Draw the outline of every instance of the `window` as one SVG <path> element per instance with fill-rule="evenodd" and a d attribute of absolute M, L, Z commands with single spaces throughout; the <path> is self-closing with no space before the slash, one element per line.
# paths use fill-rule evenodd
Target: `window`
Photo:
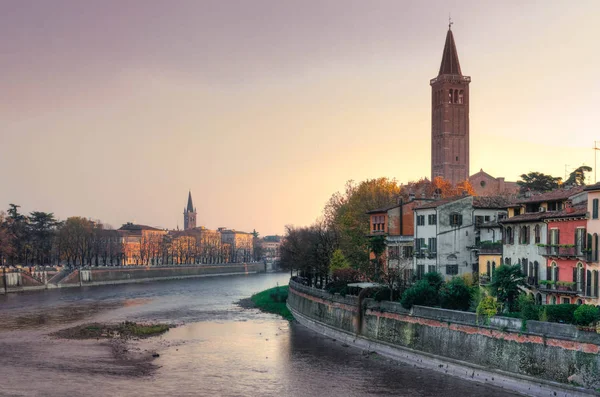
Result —
<path fill-rule="evenodd" d="M 514 216 L 517 216 L 521 214 L 521 209 L 520 207 L 518 208 L 514 208 Z"/>
<path fill-rule="evenodd" d="M 598 212 L 599 200 L 597 199 L 593 199 L 592 216 L 593 219 L 598 219 Z"/>
<path fill-rule="evenodd" d="M 399 255 L 399 247 L 397 246 L 389 246 L 388 249 L 389 260 L 394 260 L 398 259 Z"/>
<path fill-rule="evenodd" d="M 428 268 L 428 272 L 432 273 L 435 272 L 436 272 L 436 266 L 434 265 L 429 265 Z"/>
<path fill-rule="evenodd" d="M 411 246 L 403 246 L 402 248 L 402 252 L 403 258 L 408 258 L 412 257 L 413 253 L 413 247 Z"/>
<path fill-rule="evenodd" d="M 523 226 L 520 228 L 519 243 L 522 244 L 528 244 L 529 242 L 529 227 Z"/>
<path fill-rule="evenodd" d="M 425 216 L 423 215 L 418 215 L 417 218 L 417 226 L 424 226 L 425 224 Z"/>
<path fill-rule="evenodd" d="M 434 253 L 437 252 L 437 239 L 435 238 L 429 238 L 428 241 L 429 251 L 430 253 Z"/>
<path fill-rule="evenodd" d="M 541 230 L 539 225 L 536 225 L 534 228 L 534 233 L 535 243 L 538 244 L 541 242 Z"/>
<path fill-rule="evenodd" d="M 560 241 L 559 230 L 557 229 L 551 229 L 550 234 L 550 244 L 554 246 L 556 246 L 558 245 Z"/>
<path fill-rule="evenodd" d="M 506 230 L 506 244 L 514 244 L 514 236 L 512 227 L 507 227 Z"/>
<path fill-rule="evenodd" d="M 449 275 L 457 275 L 458 273 L 458 265 L 446 265 L 446 274 Z"/>
<path fill-rule="evenodd" d="M 511 258 L 506 257 L 504 262 L 506 266 L 507 265 L 510 266 L 511 264 Z"/>
<path fill-rule="evenodd" d="M 423 275 L 425 272 L 425 265 L 417 265 L 417 279 L 422 279 Z"/>
<path fill-rule="evenodd" d="M 450 225 L 453 226 L 461 226 L 462 224 L 462 215 L 457 213 L 454 213 L 450 215 Z"/>
<path fill-rule="evenodd" d="M 585 248 L 585 242 L 586 230 L 583 228 L 577 228 L 576 231 L 575 236 L 575 240 L 576 254 L 578 255 L 582 255 Z"/>
<path fill-rule="evenodd" d="M 556 304 L 556 296 L 552 296 L 551 299 L 551 304 L 554 304 L 552 305 Z"/>
<path fill-rule="evenodd" d="M 482 216 L 475 216 L 475 224 L 478 225 L 482 225 L 480 224 L 484 223 L 484 217 Z"/>
<path fill-rule="evenodd" d="M 562 299 L 562 303 L 565 304 L 569 304 L 571 303 L 571 299 L 567 297 L 563 297 Z"/>
<path fill-rule="evenodd" d="M 485 217 L 484 215 L 484 220 L 485 222 L 489 222 L 491 219 L 492 218 L 488 215 L 486 215 Z"/>
<path fill-rule="evenodd" d="M 425 248 L 425 239 L 423 238 L 418 238 L 416 239 L 415 240 L 415 250 L 417 255 L 420 255 L 423 248 Z"/>
<path fill-rule="evenodd" d="M 582 263 L 578 263 L 576 267 L 573 268 L 573 282 L 576 282 L 576 290 L 579 291 L 583 291 L 584 277 L 584 271 Z"/>
<path fill-rule="evenodd" d="M 428 224 L 431 225 L 435 225 L 437 222 L 437 214 L 431 214 L 429 215 L 428 216 Z"/>

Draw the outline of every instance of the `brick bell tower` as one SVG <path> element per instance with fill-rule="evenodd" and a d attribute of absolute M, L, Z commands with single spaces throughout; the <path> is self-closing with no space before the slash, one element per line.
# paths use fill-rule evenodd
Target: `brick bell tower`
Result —
<path fill-rule="evenodd" d="M 190 190 L 188 197 L 187 207 L 185 208 L 184 209 L 184 230 L 187 230 L 196 228 L 196 217 L 197 213 L 193 205 L 191 194 Z"/>
<path fill-rule="evenodd" d="M 440 176 L 449 181 L 454 185 L 468 179 L 469 175 L 469 85 L 471 80 L 470 76 L 463 76 L 461 70 L 450 21 L 438 76 L 430 81 L 432 89 L 432 135 L 431 158 L 431 179 Z"/>

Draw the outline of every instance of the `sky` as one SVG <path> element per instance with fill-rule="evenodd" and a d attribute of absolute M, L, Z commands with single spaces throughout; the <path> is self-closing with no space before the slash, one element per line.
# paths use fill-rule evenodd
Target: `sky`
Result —
<path fill-rule="evenodd" d="M 183 210 L 191 189 L 199 225 L 258 232 L 262 235 L 283 233 L 285 225 L 308 225 L 321 215 L 326 200 L 349 180 L 389 177 L 404 183 L 430 175 L 430 79 L 437 76 L 450 15 L 463 74 L 470 76 L 470 169 L 515 180 L 524 172 L 537 171 L 559 176 L 583 164 L 594 166 L 594 140 L 599 140 L 600 52 L 598 48 L 600 0 L 483 1 L 277 0 L 160 1 L 156 0 L 49 1 L 0 0 L 0 209 L 19 203 L 23 212 L 49 211 L 62 220 L 72 215 L 98 219 L 116 228 L 128 221 L 166 228 L 183 227 Z"/>

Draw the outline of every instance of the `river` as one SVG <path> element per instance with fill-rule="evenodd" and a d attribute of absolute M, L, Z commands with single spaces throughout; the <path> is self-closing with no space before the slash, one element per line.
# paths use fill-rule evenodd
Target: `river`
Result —
<path fill-rule="evenodd" d="M 274 315 L 240 308 L 234 302 L 270 287 L 287 284 L 288 274 L 259 274 L 179 280 L 138 284 L 51 290 L 0 296 L 0 395 L 7 396 L 368 396 L 508 396 L 515 395 L 497 388 L 457 379 L 440 373 L 423 370 L 360 351 L 319 335 L 296 323 L 290 323 Z M 107 341 L 59 339 L 49 334 L 61 329 L 89 322 L 118 322 L 127 320 L 134 321 L 168 322 L 178 325 L 159 337 L 131 342 L 120 351 Z M 151 358 L 151 353 L 157 353 L 159 357 Z"/>

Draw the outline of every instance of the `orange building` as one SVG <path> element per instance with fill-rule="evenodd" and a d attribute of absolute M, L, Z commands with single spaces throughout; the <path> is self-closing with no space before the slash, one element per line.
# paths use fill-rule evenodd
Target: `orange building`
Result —
<path fill-rule="evenodd" d="M 412 267 L 412 258 L 414 242 L 414 208 L 433 200 L 423 198 L 417 199 L 411 194 L 407 203 L 401 197 L 397 204 L 389 207 L 372 210 L 367 212 L 370 216 L 370 237 L 381 236 L 385 236 L 386 250 L 383 255 L 384 268 L 393 267 L 402 270 L 410 271 Z M 371 252 L 370 256 L 373 260 L 375 255 Z"/>
<path fill-rule="evenodd" d="M 167 231 L 150 226 L 127 223 L 118 230 L 122 237 L 123 241 L 124 254 L 123 265 L 151 265 L 160 264 L 162 260 L 161 249 L 163 238 Z"/>

